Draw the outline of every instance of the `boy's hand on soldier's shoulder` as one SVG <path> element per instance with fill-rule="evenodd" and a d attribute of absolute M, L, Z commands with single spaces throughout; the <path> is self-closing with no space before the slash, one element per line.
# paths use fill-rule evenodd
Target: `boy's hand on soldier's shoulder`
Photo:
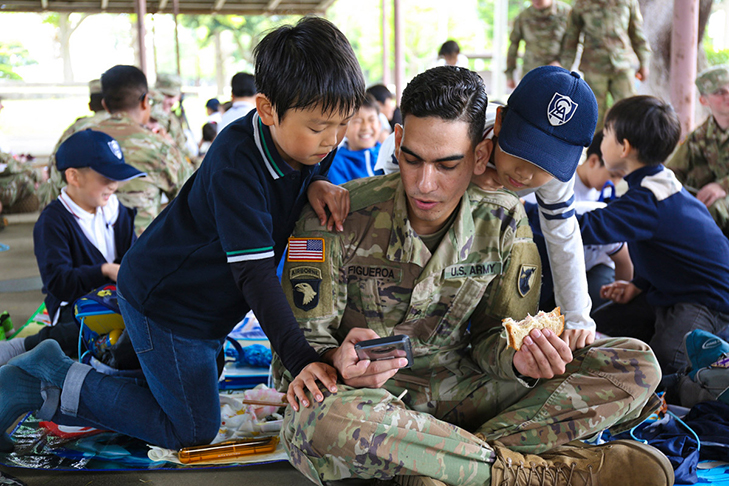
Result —
<path fill-rule="evenodd" d="M 326 226 L 329 232 L 334 228 L 338 231 L 343 231 L 343 224 L 349 212 L 350 206 L 350 202 L 349 193 L 346 189 L 323 180 L 318 180 L 311 183 L 307 191 L 308 200 L 319 219 L 322 226 Z M 325 208 L 328 208 L 330 214 L 327 218 L 327 213 Z"/>
<path fill-rule="evenodd" d="M 471 181 L 482 189 L 488 191 L 494 191 L 502 188 L 504 186 L 499 179 L 496 169 L 489 167 L 487 167 L 483 173 L 479 175 L 473 175 Z"/>
<path fill-rule="evenodd" d="M 104 263 L 101 267 L 102 274 L 109 279 L 115 282 L 117 281 L 118 273 L 121 264 L 109 263 Z"/>
<path fill-rule="evenodd" d="M 306 366 L 302 370 L 290 384 L 287 391 L 287 399 L 289 403 L 295 411 L 299 411 L 298 401 L 306 408 L 310 405 L 309 400 L 306 395 L 307 389 L 317 402 L 322 402 L 324 398 L 317 384 L 317 380 L 321 382 L 331 393 L 336 393 L 337 370 L 333 367 L 323 362 L 315 362 Z"/>
<path fill-rule="evenodd" d="M 619 280 L 601 287 L 600 292 L 601 298 L 610 300 L 619 304 L 624 304 L 629 302 L 639 295 L 642 291 L 631 282 Z"/>
<path fill-rule="evenodd" d="M 571 351 L 575 351 L 593 343 L 595 339 L 595 329 L 564 329 L 561 338 L 569 347 Z"/>

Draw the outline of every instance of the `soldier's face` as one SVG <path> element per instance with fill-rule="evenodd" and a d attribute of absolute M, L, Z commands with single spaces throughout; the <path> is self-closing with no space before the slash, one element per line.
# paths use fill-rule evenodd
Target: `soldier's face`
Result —
<path fill-rule="evenodd" d="M 474 147 L 468 135 L 468 123 L 461 121 L 447 121 L 433 117 L 419 118 L 411 115 L 406 118 L 404 127 L 397 125 L 395 130 L 396 154 L 407 199 L 409 220 L 414 231 L 421 235 L 431 234 L 439 230 L 457 208 L 474 174 L 483 173 L 489 154 L 487 144 L 482 143 Z"/>
<path fill-rule="evenodd" d="M 723 117 L 721 118 L 729 117 L 729 86 L 728 84 L 715 92 L 710 94 L 700 96 L 701 103 L 709 108 L 712 114 L 716 117 Z"/>

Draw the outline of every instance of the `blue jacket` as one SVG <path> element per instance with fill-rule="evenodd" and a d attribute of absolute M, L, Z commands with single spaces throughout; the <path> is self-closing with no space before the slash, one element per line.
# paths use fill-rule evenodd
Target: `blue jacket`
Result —
<path fill-rule="evenodd" d="M 378 142 L 373 148 L 354 151 L 349 149 L 345 144 L 339 147 L 330 167 L 327 175 L 331 183 L 339 185 L 355 179 L 385 174 L 382 170 L 375 171 L 374 167 L 377 161 L 380 145 Z"/>
<path fill-rule="evenodd" d="M 43 210 L 35 224 L 33 233 L 34 250 L 43 284 L 43 291 L 46 295 L 45 302 L 49 315 L 53 318 L 62 301 L 71 303 L 96 288 L 110 282 L 101 272 L 101 266 L 107 262 L 102 254 L 88 239 L 72 214 L 56 199 Z M 136 239 L 133 226 L 135 211 L 120 204 L 118 217 L 114 227 L 114 232 L 117 255 L 116 263 L 120 263 L 122 258 Z"/>
<path fill-rule="evenodd" d="M 633 283 L 647 294 L 647 300 L 652 306 L 668 307 L 680 303 L 702 304 L 717 312 L 729 313 L 729 242 L 714 221 L 705 206 L 681 186 L 672 171 L 661 165 L 643 167 L 624 177 L 630 188 L 621 198 L 603 208 L 586 213 L 579 218 L 584 245 L 601 244 L 624 241 L 628 242 L 630 255 L 635 267 L 635 276 Z"/>

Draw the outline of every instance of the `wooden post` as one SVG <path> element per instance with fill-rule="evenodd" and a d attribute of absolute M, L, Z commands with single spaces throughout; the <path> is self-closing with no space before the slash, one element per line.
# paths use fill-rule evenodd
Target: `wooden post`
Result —
<path fill-rule="evenodd" d="M 697 57 L 699 10 L 699 0 L 674 0 L 673 25 L 671 44 L 671 51 L 670 88 L 671 102 L 681 121 L 682 137 L 693 129 L 694 121 L 695 99 L 694 82 L 697 72 Z"/>
<path fill-rule="evenodd" d="M 404 47 L 404 21 L 401 10 L 401 0 L 393 0 L 394 8 L 394 22 L 395 26 L 394 30 L 395 44 L 395 72 L 396 100 L 398 105 L 400 104 L 401 96 L 405 86 L 405 70 Z"/>
<path fill-rule="evenodd" d="M 146 0 L 135 0 L 135 8 L 137 15 L 137 25 L 138 43 L 139 55 L 140 69 L 147 75 L 146 49 L 145 40 L 146 31 L 145 27 L 146 5 Z"/>
<path fill-rule="evenodd" d="M 173 0 L 173 11 L 174 23 L 175 41 L 176 59 L 177 75 L 181 77 L 181 70 L 180 51 L 178 29 L 179 1 L 180 0 Z"/>
<path fill-rule="evenodd" d="M 383 84 L 387 86 L 390 82 L 389 51 L 390 51 L 389 44 L 389 29 L 387 11 L 387 0 L 382 0 L 381 4 L 382 46 L 382 58 Z"/>

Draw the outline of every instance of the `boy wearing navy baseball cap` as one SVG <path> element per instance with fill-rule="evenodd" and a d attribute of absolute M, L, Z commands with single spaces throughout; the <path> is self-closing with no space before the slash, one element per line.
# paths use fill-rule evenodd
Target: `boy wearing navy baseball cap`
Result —
<path fill-rule="evenodd" d="M 67 185 L 56 200 L 50 203 L 41 213 L 34 227 L 34 249 L 43 284 L 46 306 L 53 325 L 45 327 L 37 334 L 0 343 L 0 365 L 17 355 L 33 348 L 45 339 L 55 339 L 67 355 L 76 355 L 79 330 L 73 315 L 73 302 L 95 288 L 116 281 L 121 260 L 136 238 L 133 228 L 134 210 L 121 205 L 114 194 L 120 182 L 147 175 L 126 163 L 118 142 L 107 134 L 89 129 L 72 135 L 59 148 L 56 155 L 57 167 Z"/>

